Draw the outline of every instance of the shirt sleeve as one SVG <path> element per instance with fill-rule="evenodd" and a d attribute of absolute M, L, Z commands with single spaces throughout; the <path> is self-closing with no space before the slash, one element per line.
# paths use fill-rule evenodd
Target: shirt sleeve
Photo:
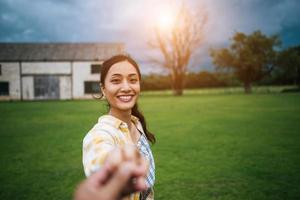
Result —
<path fill-rule="evenodd" d="M 115 148 L 115 144 L 113 136 L 108 133 L 107 131 L 103 130 L 91 130 L 84 139 L 83 142 L 83 165 L 85 174 L 88 178 L 91 174 L 99 170 L 103 164 L 109 152 L 113 150 Z"/>

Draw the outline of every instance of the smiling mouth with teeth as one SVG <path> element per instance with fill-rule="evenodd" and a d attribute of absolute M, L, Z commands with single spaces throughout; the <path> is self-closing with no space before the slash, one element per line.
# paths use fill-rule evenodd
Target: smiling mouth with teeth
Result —
<path fill-rule="evenodd" d="M 123 96 L 124 95 L 116 97 L 123 102 L 130 102 L 132 100 L 133 96 L 129 95 L 125 95 Z"/>

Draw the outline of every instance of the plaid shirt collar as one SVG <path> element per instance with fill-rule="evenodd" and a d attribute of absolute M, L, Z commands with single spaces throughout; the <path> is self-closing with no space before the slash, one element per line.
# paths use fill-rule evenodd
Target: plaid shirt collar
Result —
<path fill-rule="evenodd" d="M 104 122 L 103 123 L 109 124 L 113 126 L 118 129 L 122 128 L 123 127 L 128 127 L 126 123 L 119 119 L 111 115 L 104 115 L 100 117 L 99 116 L 98 123 Z M 131 116 L 131 121 L 136 125 L 138 124 L 139 120 L 138 118 L 132 115 Z"/>

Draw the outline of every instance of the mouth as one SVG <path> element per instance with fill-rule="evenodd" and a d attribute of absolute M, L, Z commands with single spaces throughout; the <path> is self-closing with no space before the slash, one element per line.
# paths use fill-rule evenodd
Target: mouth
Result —
<path fill-rule="evenodd" d="M 119 95 L 121 96 L 117 96 L 117 97 L 120 101 L 125 103 L 129 102 L 133 99 L 134 95 Z"/>

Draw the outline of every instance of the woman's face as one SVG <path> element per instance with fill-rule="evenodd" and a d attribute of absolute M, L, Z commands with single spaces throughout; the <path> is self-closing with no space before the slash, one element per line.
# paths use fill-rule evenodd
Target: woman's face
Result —
<path fill-rule="evenodd" d="M 102 91 L 110 105 L 111 109 L 115 109 L 125 111 L 132 109 L 136 102 L 138 98 L 140 91 L 140 83 L 139 76 L 137 71 L 133 65 L 126 61 L 122 61 L 114 64 L 110 68 L 105 78 L 104 82 L 104 86 L 102 87 Z"/>

